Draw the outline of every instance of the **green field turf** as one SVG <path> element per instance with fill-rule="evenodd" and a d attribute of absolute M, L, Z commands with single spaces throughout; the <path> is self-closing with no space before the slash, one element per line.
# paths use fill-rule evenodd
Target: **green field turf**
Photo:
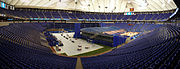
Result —
<path fill-rule="evenodd" d="M 113 48 L 113 47 L 106 46 L 98 44 L 99 45 L 105 47 L 94 51 L 89 52 L 77 55 L 74 56 L 91 56 L 105 52 Z"/>

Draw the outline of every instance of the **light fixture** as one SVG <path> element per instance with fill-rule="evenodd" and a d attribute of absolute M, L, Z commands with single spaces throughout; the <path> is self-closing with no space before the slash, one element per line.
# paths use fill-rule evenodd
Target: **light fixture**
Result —
<path fill-rule="evenodd" d="M 169 3 L 173 0 L 168 0 L 167 3 Z"/>
<path fill-rule="evenodd" d="M 29 3 L 31 1 L 27 0 L 21 0 L 19 1 Z"/>

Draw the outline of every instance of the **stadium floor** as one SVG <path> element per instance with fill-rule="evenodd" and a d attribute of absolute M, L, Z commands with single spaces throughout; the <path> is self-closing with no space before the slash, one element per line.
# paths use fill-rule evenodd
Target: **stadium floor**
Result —
<path fill-rule="evenodd" d="M 63 43 L 64 46 L 60 47 L 61 51 L 56 51 L 56 53 L 66 53 L 67 56 L 72 56 L 85 53 L 99 49 L 103 48 L 104 47 L 96 44 L 93 44 L 81 39 L 77 39 L 77 40 L 73 38 L 69 38 L 67 39 L 64 37 L 69 37 L 67 36 L 72 37 L 73 37 L 74 33 L 65 33 L 64 32 L 62 37 L 61 35 L 62 33 L 52 33 L 52 35 L 53 35 L 59 40 Z M 79 51 L 76 49 L 80 48 L 82 50 Z M 90 47 L 87 49 L 85 49 L 85 47 Z M 82 46 L 83 47 L 78 47 L 78 45 Z M 75 43 L 72 42 L 73 40 L 74 42 Z"/>

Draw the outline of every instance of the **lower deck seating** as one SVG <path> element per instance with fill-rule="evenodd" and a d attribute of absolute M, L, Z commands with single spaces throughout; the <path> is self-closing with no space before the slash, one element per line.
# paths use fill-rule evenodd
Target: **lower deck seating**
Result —
<path fill-rule="evenodd" d="M 160 28 L 155 30 L 152 32 L 142 36 L 143 37 L 138 38 L 135 40 L 121 47 L 110 52 L 99 56 L 86 58 L 81 58 L 82 63 L 84 68 L 87 69 L 116 69 L 129 68 L 133 69 L 137 68 L 141 69 L 148 68 L 153 69 L 157 69 L 161 68 L 163 69 L 167 68 L 174 69 L 172 68 L 177 68 L 179 64 L 178 63 L 179 59 L 178 59 L 180 48 L 180 40 L 179 32 L 180 34 L 180 29 L 172 26 L 164 26 Z"/>
<path fill-rule="evenodd" d="M 51 68 L 60 69 L 75 69 L 76 62 L 76 58 L 72 58 L 59 56 L 52 53 L 49 47 L 41 45 L 38 37 L 39 37 L 41 32 L 43 29 L 39 27 L 37 28 L 38 25 L 28 24 L 16 24 L 14 25 L 3 27 L 0 28 L 0 68 L 5 69 L 26 69 L 24 68 L 37 69 L 41 68 L 44 69 L 53 69 Z"/>
<path fill-rule="evenodd" d="M 176 26 L 166 25 L 158 27 L 156 24 L 154 27 L 149 29 L 157 28 L 156 29 L 149 33 L 144 34 L 140 37 L 129 43 L 119 48 L 115 49 L 112 51 L 98 56 L 85 58 L 81 58 L 82 64 L 84 69 L 115 69 L 128 68 L 135 69 L 137 68 L 142 69 L 146 68 L 155 69 L 178 69 L 180 64 L 180 58 L 179 60 L 180 52 L 180 28 Z M 40 68 L 45 69 L 75 69 L 77 59 L 76 58 L 64 57 L 53 54 L 50 49 L 46 46 L 41 45 L 39 40 L 38 37 L 41 36 L 40 34 L 44 29 L 45 28 L 37 24 L 15 24 L 13 25 L 2 27 L 0 27 L 0 68 L 5 69 L 25 69 L 23 68 L 38 69 Z M 141 27 L 141 29 L 145 29 L 143 28 Z M 146 26 L 149 27 L 149 25 Z M 135 26 L 138 27 L 140 26 Z"/>

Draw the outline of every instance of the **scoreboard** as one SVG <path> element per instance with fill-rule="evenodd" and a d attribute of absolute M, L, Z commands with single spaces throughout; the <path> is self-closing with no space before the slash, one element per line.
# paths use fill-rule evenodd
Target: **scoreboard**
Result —
<path fill-rule="evenodd" d="M 125 12 L 124 15 L 137 15 L 133 12 Z"/>
<path fill-rule="evenodd" d="M 10 5 L 0 1 L 0 7 L 5 9 L 14 10 L 15 9 L 13 5 Z"/>
<path fill-rule="evenodd" d="M 1 6 L 2 8 L 6 8 L 6 4 L 3 2 L 1 2 Z"/>
<path fill-rule="evenodd" d="M 134 8 L 130 8 L 129 11 L 130 12 L 125 12 L 124 15 L 136 15 L 134 12 Z"/>

